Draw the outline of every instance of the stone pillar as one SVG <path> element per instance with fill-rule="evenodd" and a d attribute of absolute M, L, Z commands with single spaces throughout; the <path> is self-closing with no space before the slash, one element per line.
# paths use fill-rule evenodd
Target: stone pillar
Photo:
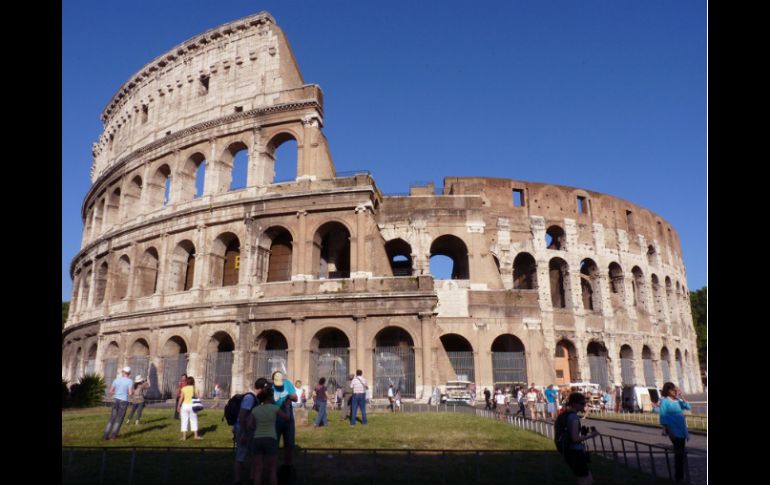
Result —
<path fill-rule="evenodd" d="M 150 188 L 149 180 L 150 168 L 149 163 L 145 163 L 142 173 L 142 188 L 138 202 L 138 206 L 135 211 L 135 215 L 139 216 L 144 214 L 148 211 L 149 203 L 148 199 L 149 195 L 149 186 Z"/>
<path fill-rule="evenodd" d="M 356 315 L 352 317 L 355 321 L 356 336 L 355 363 L 351 362 L 350 374 L 355 374 L 356 369 L 361 369 L 365 375 L 369 376 L 372 382 L 370 387 L 374 389 L 373 382 L 374 377 L 373 372 L 366 363 L 366 350 L 365 327 L 367 319 L 367 315 Z"/>
<path fill-rule="evenodd" d="M 435 326 L 435 317 L 432 312 L 425 312 L 418 315 L 421 326 L 422 352 L 422 368 L 421 388 L 421 392 L 415 391 L 421 393 L 423 397 L 428 396 L 432 388 L 436 384 L 431 365 L 432 361 L 433 329 Z M 416 382 L 418 382 L 416 375 Z"/>
<path fill-rule="evenodd" d="M 292 321 L 294 331 L 293 338 L 293 345 L 294 351 L 292 368 L 287 370 L 293 377 L 293 381 L 299 379 L 306 383 L 307 379 L 307 369 L 303 369 L 303 356 L 307 353 L 303 347 L 303 339 L 304 317 L 292 317 L 291 321 Z"/>
<path fill-rule="evenodd" d="M 233 350 L 233 362 L 231 380 L 230 384 L 231 394 L 244 392 L 248 387 L 244 388 L 244 351 L 240 349 Z"/>
<path fill-rule="evenodd" d="M 208 260 L 209 242 L 207 239 L 207 233 L 208 233 L 206 225 L 202 224 L 197 226 L 196 237 L 196 241 L 195 268 L 193 278 L 193 288 L 198 289 L 202 289 L 208 287 L 209 267 Z"/>
<path fill-rule="evenodd" d="M 98 272 L 98 268 L 96 266 L 96 257 L 94 256 L 91 260 L 91 266 L 90 286 L 88 294 L 88 298 L 86 307 L 89 309 L 93 308 L 94 304 L 96 285 L 96 280 Z"/>
<path fill-rule="evenodd" d="M 312 254 L 310 254 L 312 247 L 312 240 L 309 239 L 307 232 L 307 211 L 301 210 L 296 213 L 298 220 L 298 227 L 297 240 L 293 243 L 292 260 L 292 280 L 303 280 L 312 279 L 312 273 L 310 266 L 312 263 Z"/>
<path fill-rule="evenodd" d="M 371 207 L 371 203 L 369 203 L 359 205 L 355 208 L 356 220 L 355 238 L 351 242 L 352 249 L 351 254 L 351 278 L 367 278 L 372 276 L 371 267 L 367 264 L 366 249 L 367 216 Z"/>
<path fill-rule="evenodd" d="M 209 153 L 206 159 L 205 176 L 203 197 L 220 193 L 219 186 L 221 178 L 221 170 L 222 168 L 218 156 L 216 139 L 209 139 Z"/>

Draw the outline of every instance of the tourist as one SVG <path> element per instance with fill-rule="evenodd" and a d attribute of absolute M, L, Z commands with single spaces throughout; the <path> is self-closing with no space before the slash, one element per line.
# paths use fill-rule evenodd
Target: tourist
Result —
<path fill-rule="evenodd" d="M 122 369 L 122 376 L 115 379 L 112 383 L 108 395 L 115 395 L 111 410 L 111 415 L 103 434 L 103 440 L 116 439 L 124 419 L 129 401 L 128 400 L 133 393 L 132 387 L 133 383 L 129 377 L 131 372 L 131 368 L 127 366 Z"/>
<path fill-rule="evenodd" d="M 129 424 L 135 413 L 138 409 L 135 425 L 139 425 L 140 423 L 142 412 L 145 405 L 145 394 L 150 385 L 149 380 L 143 379 L 141 375 L 137 375 L 134 380 L 133 393 L 131 400 L 131 410 L 125 424 Z"/>
<path fill-rule="evenodd" d="M 689 439 L 689 435 L 685 416 L 683 411 L 692 409 L 690 404 L 685 400 L 680 388 L 671 382 L 665 382 L 662 391 L 663 399 L 661 399 L 659 410 L 659 421 L 663 429 L 663 435 L 668 436 L 672 443 L 674 450 L 675 472 L 675 482 L 682 482 L 684 478 L 685 448 L 685 442 Z"/>
<path fill-rule="evenodd" d="M 314 390 L 314 402 L 318 412 L 314 424 L 315 427 L 324 426 L 328 426 L 327 407 L 327 403 L 328 399 L 327 394 L 327 388 L 325 385 L 326 381 L 325 377 L 321 377 Z"/>
<path fill-rule="evenodd" d="M 554 438 L 558 450 L 562 453 L 567 464 L 577 478 L 579 485 L 591 485 L 593 481 L 592 475 L 588 469 L 589 455 L 583 442 L 599 435 L 598 431 L 592 427 L 590 431 L 586 428 L 581 431 L 580 419 L 576 413 L 584 411 L 586 403 L 586 397 L 579 392 L 572 392 L 568 399 L 563 413 L 559 415 L 554 425 Z"/>
<path fill-rule="evenodd" d="M 355 426 L 358 408 L 361 408 L 362 424 L 365 425 L 368 423 L 366 413 L 366 391 L 368 388 L 368 383 L 362 376 L 362 370 L 358 369 L 356 372 L 356 376 L 351 382 L 353 391 L 350 422 L 350 426 Z"/>
<path fill-rule="evenodd" d="M 187 435 L 188 421 L 190 424 L 190 429 L 193 433 L 194 439 L 197 440 L 203 439 L 198 436 L 198 424 L 197 413 L 192 410 L 192 399 L 197 396 L 195 388 L 195 379 L 191 376 L 187 376 L 187 385 L 181 389 L 181 397 L 177 409 L 181 418 L 181 432 L 182 434 L 181 441 L 186 441 Z"/>
<path fill-rule="evenodd" d="M 254 485 L 262 484 L 263 465 L 267 474 L 269 483 L 273 485 L 277 484 L 277 455 L 278 451 L 277 426 L 277 417 L 288 421 L 289 417 L 275 402 L 272 388 L 266 388 L 260 395 L 260 404 L 254 407 L 249 414 L 246 428 L 251 432 L 252 438 L 250 449 L 253 460 L 252 473 Z"/>
<path fill-rule="evenodd" d="M 285 418 L 279 416 L 276 420 L 276 428 L 277 438 L 279 442 L 283 437 L 284 455 L 284 464 L 289 465 L 293 465 L 293 452 L 295 444 L 295 422 L 294 415 L 291 403 L 296 403 L 298 398 L 296 389 L 290 380 L 286 379 L 281 371 L 275 371 L 272 375 L 273 385 L 272 389 L 277 406 L 282 409 L 287 417 Z"/>

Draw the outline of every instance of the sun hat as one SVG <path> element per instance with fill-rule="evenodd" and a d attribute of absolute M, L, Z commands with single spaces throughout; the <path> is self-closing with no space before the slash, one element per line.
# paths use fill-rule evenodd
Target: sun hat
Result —
<path fill-rule="evenodd" d="M 131 372 L 131 368 L 128 366 L 126 366 L 121 370 L 126 373 L 130 373 Z"/>

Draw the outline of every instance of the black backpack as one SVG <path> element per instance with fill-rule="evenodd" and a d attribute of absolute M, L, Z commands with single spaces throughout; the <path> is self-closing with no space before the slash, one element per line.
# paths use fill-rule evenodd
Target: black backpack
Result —
<path fill-rule="evenodd" d="M 224 411 L 224 415 L 223 419 L 226 420 L 228 425 L 233 426 L 235 425 L 238 418 L 243 398 L 248 394 L 254 395 L 254 405 L 258 404 L 255 394 L 250 392 L 242 394 L 237 394 L 231 397 L 225 406 Z"/>
<path fill-rule="evenodd" d="M 571 444 L 571 438 L 568 428 L 567 430 L 568 416 L 574 413 L 574 411 L 567 411 L 558 415 L 554 425 L 554 439 L 557 450 L 561 453 Z"/>

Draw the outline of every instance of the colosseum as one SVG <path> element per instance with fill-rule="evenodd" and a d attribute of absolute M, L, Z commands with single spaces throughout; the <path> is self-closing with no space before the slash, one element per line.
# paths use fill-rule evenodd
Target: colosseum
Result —
<path fill-rule="evenodd" d="M 373 398 L 384 396 L 391 382 L 408 398 L 426 400 L 434 387 L 456 379 L 474 381 L 480 389 L 520 382 L 544 384 L 589 381 L 606 385 L 658 385 L 673 379 L 688 392 L 701 392 L 696 342 L 678 233 L 662 217 L 620 198 L 583 189 L 503 178 L 445 177 L 441 194 L 436 195 L 433 184 L 411 186 L 408 195 L 384 196 L 369 173 L 337 174 L 324 133 L 323 94 L 318 85 L 305 83 L 284 33 L 269 13 L 263 12 L 219 26 L 188 40 L 148 63 L 118 90 L 101 114 L 105 129 L 93 147 L 91 186 L 82 203 L 83 232 L 81 248 L 70 264 L 73 286 L 70 313 L 62 334 L 62 376 L 70 381 L 93 371 L 111 380 L 125 364 L 151 379 L 155 396 L 169 398 L 182 371 L 194 375 L 208 396 L 217 383 L 228 393 L 241 392 L 256 378 L 279 368 L 305 385 L 324 375 L 334 387 L 359 367 L 373 384 Z M 296 176 L 286 183 L 276 180 L 276 149 L 291 139 L 296 143 Z M 451 276 L 431 276 L 431 257 L 451 259 Z M 247 162 L 246 179 L 238 189 L 232 172 L 237 158 Z"/>

